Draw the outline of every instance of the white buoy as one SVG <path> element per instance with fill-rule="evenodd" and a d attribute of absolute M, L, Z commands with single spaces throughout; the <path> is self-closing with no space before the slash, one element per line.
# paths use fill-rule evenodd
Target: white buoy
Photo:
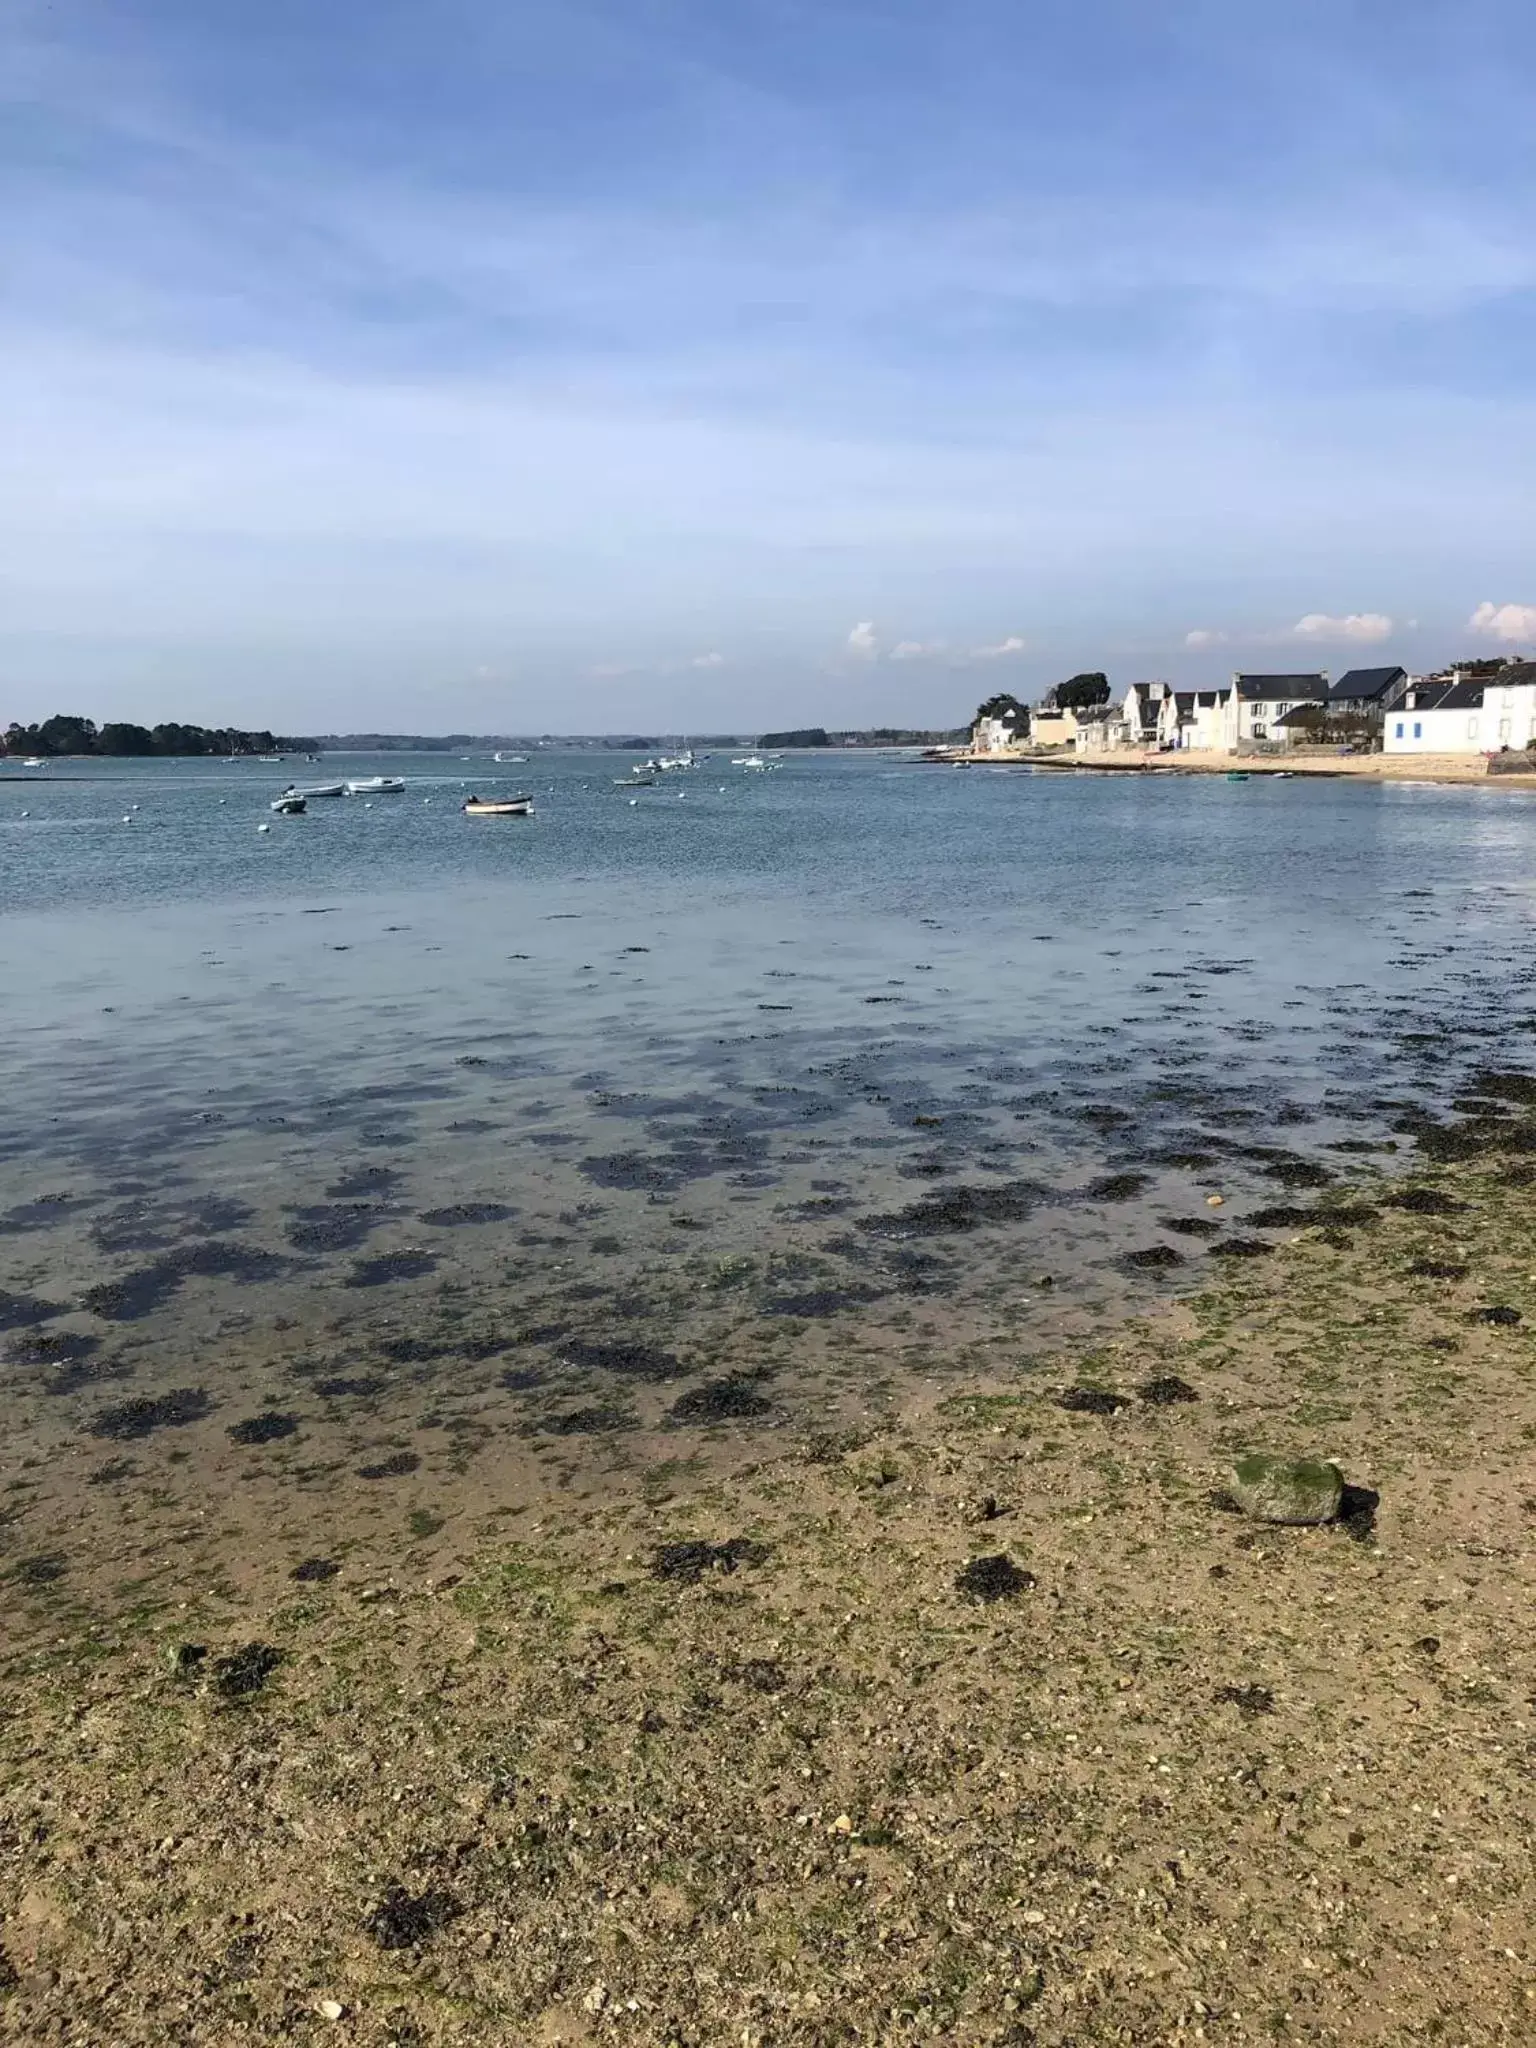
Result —
<path fill-rule="evenodd" d="M 364 807 L 366 809 L 371 809 L 372 805 L 371 801 L 369 802 L 365 802 Z"/>
<path fill-rule="evenodd" d="M 130 806 L 132 812 L 137 813 L 141 807 L 139 804 L 135 803 Z"/>
<path fill-rule="evenodd" d="M 629 801 L 631 807 L 638 807 L 639 798 L 633 796 Z"/>
<path fill-rule="evenodd" d="M 258 825 L 257 830 L 258 834 L 266 834 L 270 832 L 271 828 L 269 824 L 264 822 Z"/>
<path fill-rule="evenodd" d="M 122 822 L 126 824 L 131 824 L 132 820 L 131 815 L 125 814 L 123 817 Z"/>
<path fill-rule="evenodd" d="M 26 819 L 30 817 L 30 811 L 24 809 L 20 814 L 21 818 Z"/>

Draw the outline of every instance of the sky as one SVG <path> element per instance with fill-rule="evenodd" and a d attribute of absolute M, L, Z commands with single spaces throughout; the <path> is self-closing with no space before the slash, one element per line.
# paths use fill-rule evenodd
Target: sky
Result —
<path fill-rule="evenodd" d="M 1029 697 L 1079 669 L 1198 682 L 1244 668 L 1313 669 L 1536 649 L 1536 127 L 1526 115 L 1536 21 L 1520 0 L 503 0 L 265 0 L 259 9 L 184 0 L 0 0 L 0 723 L 57 712 L 327 731 L 749 730 L 765 724 L 959 723 L 994 689 Z"/>

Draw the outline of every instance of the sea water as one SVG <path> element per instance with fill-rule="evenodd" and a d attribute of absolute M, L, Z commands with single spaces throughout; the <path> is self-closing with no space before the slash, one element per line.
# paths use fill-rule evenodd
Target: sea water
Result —
<path fill-rule="evenodd" d="M 507 1500 L 557 1469 L 563 1485 L 758 1432 L 857 1426 L 977 1370 L 1023 1372 L 1195 1281 L 1225 1236 L 1278 1242 L 1286 1209 L 1401 1160 L 1412 1124 L 1473 1087 L 1478 1070 L 1530 1063 L 1534 810 L 1506 790 L 947 769 L 891 755 L 797 754 L 766 775 L 714 761 L 641 790 L 614 788 L 632 756 L 546 748 L 524 768 L 434 755 L 328 758 L 323 764 L 65 763 L 0 779 L 0 1321 L 9 1468 L 46 1471 L 28 1543 L 85 1536 L 136 1486 L 177 1484 L 239 1518 L 249 1546 L 321 1463 L 329 1477 L 304 1512 L 337 1514 L 390 1456 L 445 1497 Z M 401 773 L 405 795 L 314 801 L 305 818 L 271 818 L 267 804 L 289 780 Z M 531 820 L 465 819 L 468 792 L 534 795 Z M 229 1434 L 275 1415 L 269 1443 Z M 187 1421 L 155 1402 L 195 1394 Z"/>

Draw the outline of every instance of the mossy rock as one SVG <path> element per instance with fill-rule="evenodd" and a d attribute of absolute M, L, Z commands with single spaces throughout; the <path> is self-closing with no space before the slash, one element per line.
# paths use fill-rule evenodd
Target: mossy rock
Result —
<path fill-rule="evenodd" d="M 1256 1452 L 1239 1458 L 1233 1466 L 1232 1494 L 1243 1511 L 1256 1519 L 1277 1524 L 1307 1525 L 1328 1523 L 1338 1517 L 1344 1494 L 1344 1478 L 1337 1465 L 1325 1460 L 1290 1460 Z"/>

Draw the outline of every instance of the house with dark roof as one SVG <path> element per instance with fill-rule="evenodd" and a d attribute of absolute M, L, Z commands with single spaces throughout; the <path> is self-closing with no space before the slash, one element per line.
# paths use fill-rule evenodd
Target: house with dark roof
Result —
<path fill-rule="evenodd" d="M 1210 751 L 1224 747 L 1224 729 L 1227 707 L 1231 696 L 1230 685 L 1205 690 L 1172 691 L 1160 701 L 1158 743 L 1162 749 Z"/>
<path fill-rule="evenodd" d="M 1255 743 L 1286 743 L 1290 735 L 1280 721 L 1304 704 L 1325 704 L 1330 693 L 1327 672 L 1276 674 L 1239 673 L 1235 673 L 1224 709 L 1222 743 L 1231 752 Z"/>
<path fill-rule="evenodd" d="M 1380 715 L 1393 708 L 1406 691 L 1410 680 L 1406 671 L 1399 666 L 1350 669 L 1330 687 L 1327 700 L 1329 709 Z"/>
<path fill-rule="evenodd" d="M 1509 664 L 1492 674 L 1473 678 L 1454 670 L 1448 677 L 1412 679 L 1401 700 L 1386 717 L 1383 736 L 1384 750 L 1389 753 L 1451 754 L 1492 754 L 1529 751 L 1536 746 L 1536 664 Z"/>

